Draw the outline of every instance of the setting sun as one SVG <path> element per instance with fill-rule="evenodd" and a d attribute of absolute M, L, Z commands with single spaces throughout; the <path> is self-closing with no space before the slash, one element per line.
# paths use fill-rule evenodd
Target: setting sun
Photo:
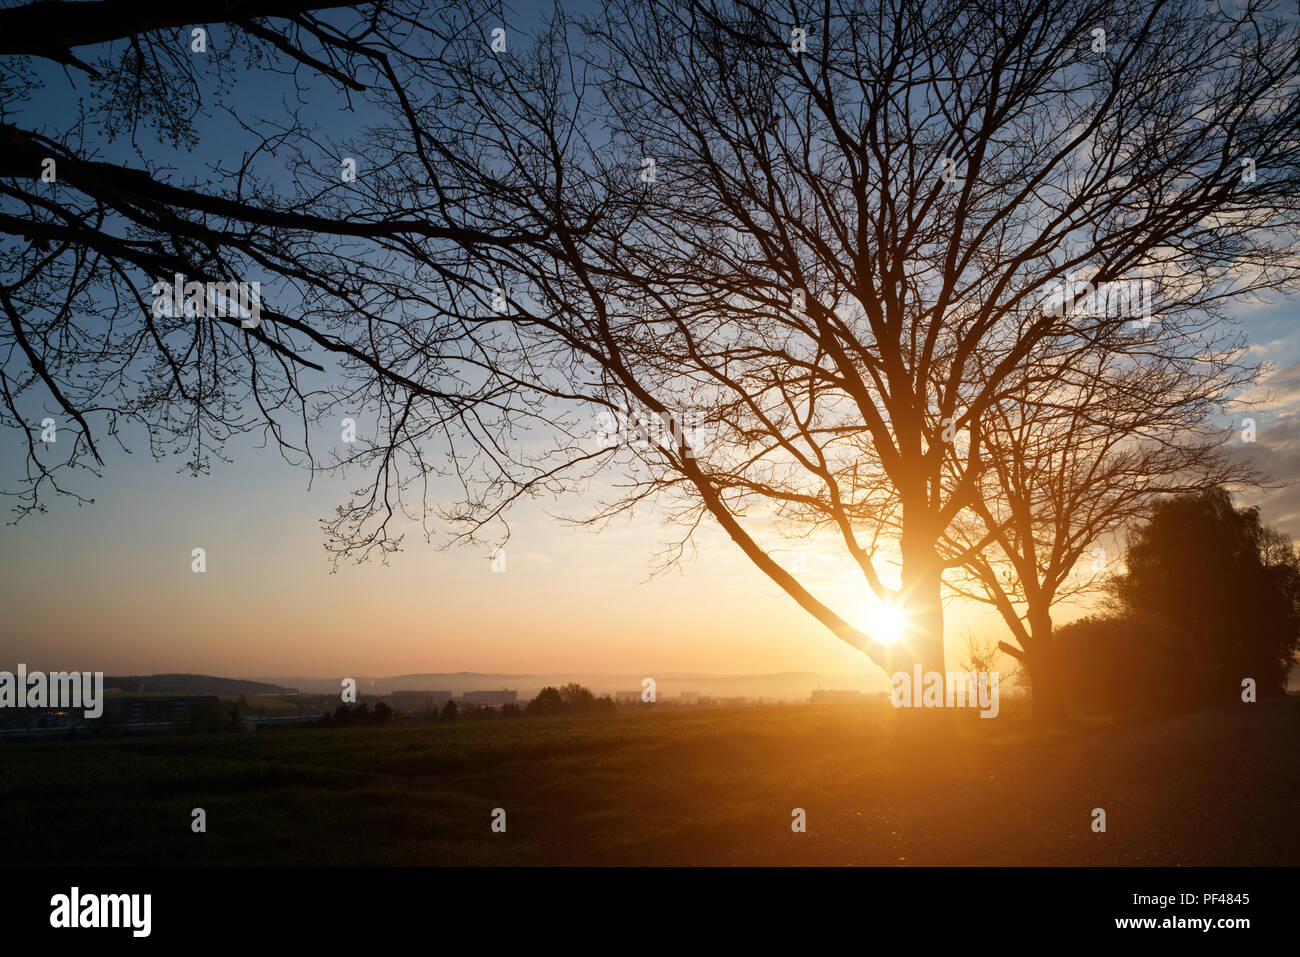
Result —
<path fill-rule="evenodd" d="M 868 599 L 863 611 L 863 631 L 873 639 L 884 645 L 892 645 L 901 640 L 906 626 L 906 614 L 900 606 L 891 602 L 882 602 L 874 597 Z"/>

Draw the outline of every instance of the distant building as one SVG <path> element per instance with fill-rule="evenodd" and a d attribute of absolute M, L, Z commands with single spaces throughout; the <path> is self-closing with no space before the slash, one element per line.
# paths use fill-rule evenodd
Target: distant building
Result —
<path fill-rule="evenodd" d="M 686 691 L 680 693 L 680 700 L 682 704 L 698 704 L 700 700 L 700 693 L 693 691 Z"/>
<path fill-rule="evenodd" d="M 518 691 L 503 689 L 495 691 L 465 691 L 463 698 L 465 705 L 500 707 L 506 704 L 517 703 Z"/>
<path fill-rule="evenodd" d="M 811 703 L 843 703 L 864 701 L 866 697 L 861 691 L 851 690 L 819 689 L 811 691 Z"/>
<path fill-rule="evenodd" d="M 405 690 L 392 692 L 389 696 L 394 710 L 405 712 L 421 712 L 439 710 L 452 698 L 452 691 L 419 691 Z"/>
<path fill-rule="evenodd" d="M 284 726 L 314 723 L 318 720 L 317 716 L 309 714 L 302 714 L 271 716 L 241 714 L 241 724 L 244 730 L 252 731 Z"/>
<path fill-rule="evenodd" d="M 218 695 L 194 695 L 188 696 L 156 695 L 152 696 L 109 699 L 121 722 L 130 725 L 168 723 L 175 725 L 188 724 L 195 704 L 219 701 Z"/>

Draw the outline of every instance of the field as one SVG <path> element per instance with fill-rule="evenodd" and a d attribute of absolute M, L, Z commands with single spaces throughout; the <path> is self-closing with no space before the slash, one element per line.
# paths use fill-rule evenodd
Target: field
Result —
<path fill-rule="evenodd" d="M 1289 698 L 1141 723 L 1097 722 L 1072 736 L 1034 730 L 1015 701 L 993 722 L 962 715 L 962 745 L 931 761 L 892 748 L 893 711 L 885 701 L 858 706 L 792 706 L 626 713 L 611 717 L 525 718 L 429 725 L 4 743 L 5 774 L 0 786 L 1 863 L 26 865 L 389 864 L 1295 864 L 1300 858 L 1296 797 L 1300 792 L 1300 700 Z M 207 833 L 191 832 L 191 810 L 206 810 Z M 794 808 L 807 812 L 807 833 L 791 832 Z M 490 830 L 494 807 L 506 810 L 506 833 Z M 1106 810 L 1107 832 L 1092 832 L 1092 810 Z"/>

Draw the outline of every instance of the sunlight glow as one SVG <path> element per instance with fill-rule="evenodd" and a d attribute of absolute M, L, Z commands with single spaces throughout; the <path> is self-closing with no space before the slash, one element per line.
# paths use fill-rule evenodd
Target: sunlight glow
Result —
<path fill-rule="evenodd" d="M 907 617 L 905 611 L 897 604 L 881 602 L 873 596 L 868 600 L 864 610 L 864 624 L 863 629 L 868 636 L 884 645 L 892 645 L 901 640 L 907 625 Z"/>

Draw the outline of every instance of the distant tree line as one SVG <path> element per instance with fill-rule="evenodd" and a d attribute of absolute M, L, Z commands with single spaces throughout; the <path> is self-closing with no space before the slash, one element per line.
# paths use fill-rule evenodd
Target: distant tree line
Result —
<path fill-rule="evenodd" d="M 527 715 L 609 714 L 616 711 L 615 703 L 610 696 L 605 695 L 598 698 L 587 688 L 575 682 L 571 682 L 557 689 L 552 686 L 544 687 L 538 694 L 524 709 Z"/>
<path fill-rule="evenodd" d="M 345 702 L 332 712 L 326 712 L 318 722 L 321 727 L 344 727 L 388 724 L 392 720 L 393 710 L 387 703 L 379 701 L 372 710 L 365 701 L 355 707 L 351 707 Z"/>
<path fill-rule="evenodd" d="M 559 688 L 547 686 L 522 708 L 513 703 L 506 703 L 499 710 L 488 706 L 460 705 L 449 699 L 438 714 L 439 721 L 449 722 L 463 718 L 474 719 L 498 717 L 516 717 L 522 714 L 532 716 L 612 714 L 618 709 L 610 695 L 597 696 L 589 689 L 574 681 Z M 320 727 L 347 727 L 389 724 L 395 712 L 387 703 L 380 701 L 371 710 L 366 702 L 353 707 L 343 703 L 332 712 L 325 713 L 317 723 Z"/>

